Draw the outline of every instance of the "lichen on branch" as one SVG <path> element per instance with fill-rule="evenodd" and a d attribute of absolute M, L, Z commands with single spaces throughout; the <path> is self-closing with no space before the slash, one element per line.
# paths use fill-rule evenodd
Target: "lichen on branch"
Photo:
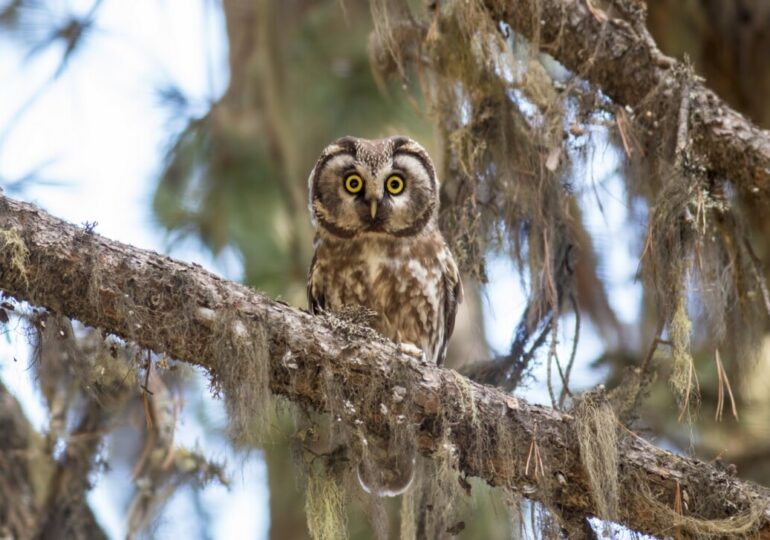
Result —
<path fill-rule="evenodd" d="M 57 219 L 28 204 L 0 196 L 0 230 L 15 229 L 28 252 L 26 270 L 30 286 L 18 272 L 0 272 L 0 287 L 5 293 L 52 310 L 207 370 L 215 378 L 221 376 L 222 361 L 210 344 L 222 338 L 210 325 L 191 315 L 191 305 L 222 315 L 224 320 L 260 321 L 266 351 L 245 357 L 268 363 L 270 390 L 310 410 L 328 410 L 327 386 L 317 371 L 321 365 L 333 375 L 341 398 L 350 401 L 352 413 L 340 415 L 340 421 L 376 433 L 381 409 L 365 402 L 370 388 L 378 388 L 378 395 L 393 395 L 393 374 L 398 369 L 397 382 L 410 386 L 412 407 L 403 411 L 405 421 L 414 427 L 418 451 L 432 460 L 447 443 L 458 453 L 453 458 L 460 478 L 478 476 L 491 485 L 504 487 L 567 513 L 588 516 L 601 514 L 592 497 L 592 486 L 582 462 L 574 415 L 527 403 L 496 389 L 469 381 L 449 370 L 423 364 L 385 339 L 370 339 L 368 332 L 358 333 L 352 323 L 333 323 L 333 317 L 315 317 L 235 283 L 226 281 L 198 267 L 100 237 Z M 653 533 L 670 529 L 671 519 L 649 520 L 649 504 L 643 508 L 635 496 L 641 484 L 659 504 L 668 505 L 677 487 L 688 490 L 692 508 L 699 509 L 692 519 L 709 520 L 753 515 L 748 530 L 770 531 L 769 490 L 737 479 L 709 464 L 664 451 L 630 434 L 618 438 L 618 520 L 632 529 Z M 99 290 L 89 296 L 91 266 L 95 260 L 101 269 Z M 0 268 L 7 269 L 16 252 L 0 248 Z M 238 332 L 239 324 L 218 325 L 219 332 Z M 118 299 L 131 301 L 132 310 L 121 309 Z M 701 494 L 721 493 L 720 497 L 700 500 Z M 243 362 L 236 351 L 226 362 Z M 171 332 L 168 321 L 176 321 Z"/>

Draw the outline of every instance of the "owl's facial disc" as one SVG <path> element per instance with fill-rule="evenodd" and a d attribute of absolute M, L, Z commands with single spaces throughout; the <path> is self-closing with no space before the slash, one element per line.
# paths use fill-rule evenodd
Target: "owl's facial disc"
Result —
<path fill-rule="evenodd" d="M 436 217 L 438 201 L 437 185 L 431 160 L 422 148 L 407 138 L 396 137 L 377 141 L 347 138 L 339 140 L 326 148 L 310 176 L 311 211 L 318 225 L 335 236 L 350 238 L 360 233 L 382 233 L 397 236 L 410 236 L 418 233 Z"/>

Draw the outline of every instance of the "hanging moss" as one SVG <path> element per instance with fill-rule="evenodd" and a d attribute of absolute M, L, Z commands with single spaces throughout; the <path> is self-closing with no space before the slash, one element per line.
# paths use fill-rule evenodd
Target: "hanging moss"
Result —
<path fill-rule="evenodd" d="M 639 482 L 640 491 L 638 500 L 642 509 L 650 515 L 650 523 L 658 524 L 659 534 L 698 539 L 723 538 L 756 538 L 764 513 L 764 506 L 759 502 L 738 510 L 735 515 L 719 519 L 706 519 L 699 517 L 698 511 L 694 511 L 689 507 L 696 503 L 695 498 L 705 501 L 705 504 L 697 504 L 702 512 L 709 513 L 708 499 L 714 496 L 721 497 L 725 494 L 694 493 L 686 498 L 691 500 L 689 505 L 682 502 L 681 508 L 674 508 L 670 505 L 659 502 L 645 482 Z M 672 494 L 672 498 L 683 498 L 684 488 L 679 486 L 679 494 Z"/>
<path fill-rule="evenodd" d="M 233 441 L 239 444 L 253 446 L 264 442 L 269 437 L 270 424 L 275 415 L 274 402 L 269 386 L 270 376 L 269 368 L 270 362 L 266 331 L 259 321 L 246 321 L 233 313 L 219 313 L 214 326 L 217 330 L 215 334 L 222 337 L 210 345 L 214 349 L 212 357 L 218 359 L 215 366 L 216 384 L 223 392 L 228 413 L 229 433 Z"/>
<path fill-rule="evenodd" d="M 670 382 L 680 404 L 681 412 L 680 416 L 689 415 L 690 407 L 697 406 L 699 397 L 698 383 L 695 368 L 694 361 L 690 352 L 690 337 L 692 324 L 688 316 L 684 297 L 679 297 L 671 322 L 669 326 L 669 335 L 671 342 L 673 366 Z"/>
<path fill-rule="evenodd" d="M 21 276 L 26 284 L 29 284 L 26 267 L 27 260 L 29 255 L 27 248 L 23 240 L 17 231 L 13 229 L 0 229 L 0 247 L 9 257 L 11 268 Z"/>
<path fill-rule="evenodd" d="M 597 508 L 597 517 L 615 522 L 619 517 L 619 491 L 618 468 L 619 461 L 618 450 L 617 421 L 613 411 L 602 390 L 584 394 L 577 401 L 574 411 L 577 437 L 580 449 L 580 456 L 589 480 L 592 498 Z"/>
<path fill-rule="evenodd" d="M 307 476 L 305 512 L 306 511 L 308 527 L 310 535 L 314 540 L 344 540 L 348 537 L 347 532 L 347 522 L 345 504 L 345 494 L 339 482 L 323 471 L 316 471 Z"/>

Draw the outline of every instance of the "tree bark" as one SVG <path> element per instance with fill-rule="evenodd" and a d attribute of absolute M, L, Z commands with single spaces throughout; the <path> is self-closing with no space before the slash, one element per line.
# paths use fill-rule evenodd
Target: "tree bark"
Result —
<path fill-rule="evenodd" d="M 597 511 L 581 459 L 573 414 L 527 403 L 494 388 L 476 384 L 453 371 L 425 364 L 369 330 L 333 317 L 316 317 L 233 282 L 225 281 L 202 268 L 114 241 L 50 216 L 32 205 L 0 196 L 0 288 L 7 294 L 98 327 L 160 353 L 164 353 L 208 370 L 215 381 L 236 369 L 248 370 L 246 358 L 221 354 L 223 344 L 261 341 L 250 330 L 259 325 L 267 353 L 270 389 L 304 407 L 319 410 L 334 409 L 343 422 L 373 432 L 381 431 L 383 404 L 414 428 L 421 453 L 436 457 L 448 442 L 456 449 L 458 468 L 463 475 L 480 477 L 493 486 L 504 486 L 558 510 L 565 516 L 596 515 Z M 619 427 L 620 522 L 635 530 L 654 533 L 671 526 L 654 503 L 670 509 L 676 493 L 687 493 L 690 508 L 701 508 L 700 518 L 725 519 L 753 508 L 762 534 L 770 536 L 770 490 L 738 479 L 714 466 L 662 450 Z M 704 507 L 698 499 L 717 493 L 721 495 Z M 403 399 L 403 388 L 409 388 L 408 399 Z M 339 395 L 329 395 L 330 383 Z M 375 404 L 368 397 L 373 395 L 381 396 Z"/>
<path fill-rule="evenodd" d="M 679 99 L 680 82 L 676 60 L 662 54 L 646 31 L 641 3 L 634 0 L 614 0 L 610 3 L 617 8 L 604 12 L 587 4 L 586 0 L 484 0 L 485 5 L 493 19 L 503 21 L 576 74 L 590 81 L 617 104 L 629 107 L 634 111 L 637 121 L 653 133 L 666 122 L 667 109 Z M 732 108 L 699 81 L 690 81 L 690 129 L 694 150 L 706 158 L 708 169 L 717 176 L 731 180 L 742 192 L 761 195 L 766 201 L 770 196 L 770 133 L 755 126 Z M 622 13 L 628 20 L 616 17 Z"/>

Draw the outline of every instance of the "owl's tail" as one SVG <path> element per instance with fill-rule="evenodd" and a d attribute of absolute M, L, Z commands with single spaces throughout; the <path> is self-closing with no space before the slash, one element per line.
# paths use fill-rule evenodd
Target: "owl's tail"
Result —
<path fill-rule="evenodd" d="M 366 492 L 382 497 L 394 497 L 405 493 L 412 483 L 415 473 L 415 448 L 386 448 L 380 447 L 370 448 L 367 457 L 358 464 L 357 474 L 360 485 Z"/>

